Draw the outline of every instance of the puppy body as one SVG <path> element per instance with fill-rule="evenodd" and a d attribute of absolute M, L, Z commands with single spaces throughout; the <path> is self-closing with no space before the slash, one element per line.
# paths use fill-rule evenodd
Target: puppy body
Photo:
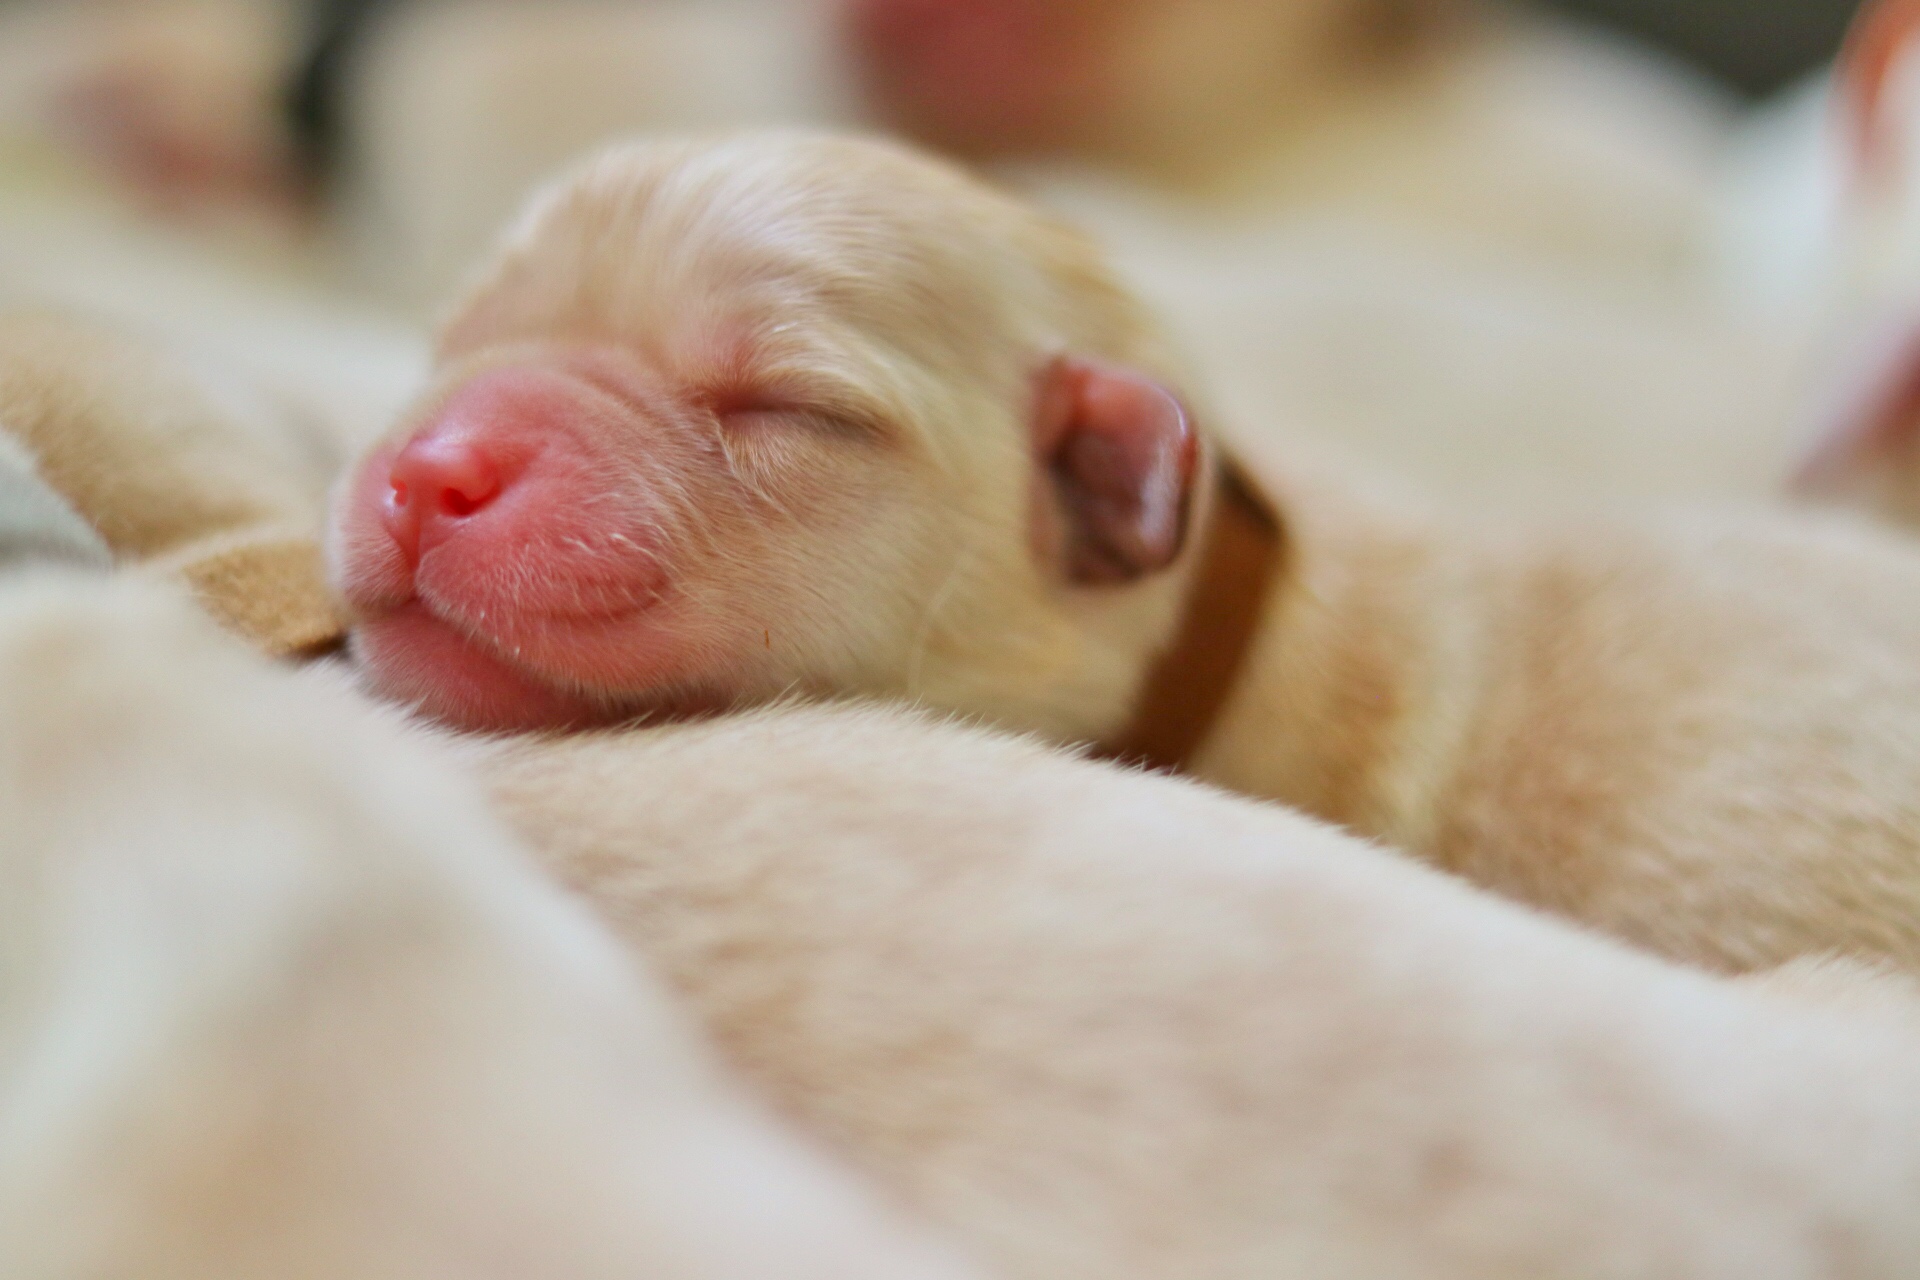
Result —
<path fill-rule="evenodd" d="M 883 712 L 819 710 L 739 716 L 707 725 L 476 747 L 477 763 L 502 811 L 567 881 L 590 896 L 696 1007 L 732 1059 L 793 1116 L 1016 1276 L 1785 1276 L 1898 1274 L 1914 1255 L 1911 998 L 1832 973 L 1767 993 L 1671 968 L 1516 909 L 1302 818 L 1177 782 L 1076 762 L 1027 744 L 927 726 Z"/>
<path fill-rule="evenodd" d="M 57 312 L 19 311 L 0 314 L 0 432 L 32 462 L 36 476 L 91 533 L 97 555 L 187 582 L 221 621 L 273 652 L 285 654 L 337 641 L 343 626 L 317 554 L 325 450 L 301 429 L 304 419 L 242 376 L 184 355 L 179 349 L 120 326 Z"/>
<path fill-rule="evenodd" d="M 513 1274 L 727 1280 L 766 1277 L 955 1280 L 966 1273 L 889 1216 L 853 1182 L 742 1101 L 649 981 L 579 909 L 530 871 L 469 782 L 350 700 L 298 687 L 152 588 L 14 577 L 0 587 L 0 807 L 8 834 L 0 865 L 0 1272 L 18 1280 L 76 1277 L 445 1280 Z"/>
<path fill-rule="evenodd" d="M 1636 257 L 1623 246 L 1554 252 L 1547 217 L 1522 261 L 1525 227 L 1491 246 L 1449 229 L 1400 226 L 1396 212 L 1452 203 L 1411 183 L 1379 212 L 1353 197 L 1303 209 L 1281 221 L 1264 212 L 1200 218 L 1119 191 L 1111 182 L 1055 180 L 1041 187 L 1047 202 L 1097 234 L 1130 284 L 1165 317 L 1223 414 L 1217 428 L 1234 443 L 1267 441 L 1472 505 L 1752 500 L 1773 495 L 1804 445 L 1801 416 L 1810 375 L 1805 327 L 1733 313 L 1705 287 L 1673 288 L 1673 261 L 1692 250 Z M 1496 210 L 1471 207 L 1458 212 L 1462 223 L 1498 226 Z M 1490 142 L 1486 149 L 1508 160 L 1523 148 Z M 1481 191 L 1502 189 L 1490 173 Z"/>
<path fill-rule="evenodd" d="M 1291 562 L 1238 690 L 1194 771 L 1234 789 L 1269 796 L 1408 849 L 1475 881 L 1682 959 L 1726 969 L 1757 969 L 1832 950 L 1920 965 L 1920 794 L 1915 791 L 1914 723 L 1920 691 L 1909 657 L 1920 640 L 1920 617 L 1906 604 L 1920 588 L 1920 567 L 1909 549 L 1850 522 L 1700 514 L 1647 519 L 1478 520 L 1417 510 L 1340 490 L 1318 477 L 1311 486 L 1276 487 L 1287 517 Z"/>
<path fill-rule="evenodd" d="M 0 307 L 17 312 L 56 312 L 78 316 L 167 348 L 173 365 L 193 369 L 199 381 L 223 384 L 223 401 L 251 401 L 237 420 L 266 420 L 268 428 L 252 446 L 278 450 L 285 470 L 318 495 L 344 465 L 417 391 L 425 364 L 425 345 L 419 332 L 316 286 L 310 275 L 222 259 L 172 237 L 125 223 L 125 218 L 82 200 L 32 197 L 11 205 L 0 190 Z"/>

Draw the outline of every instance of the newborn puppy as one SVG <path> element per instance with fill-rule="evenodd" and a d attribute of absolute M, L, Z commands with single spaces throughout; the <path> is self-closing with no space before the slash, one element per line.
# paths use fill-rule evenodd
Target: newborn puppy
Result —
<path fill-rule="evenodd" d="M 732 1059 L 784 1110 L 1011 1276 L 1141 1280 L 1324 1276 L 1382 1280 L 1897 1277 L 1920 1267 L 1920 1045 L 1911 997 L 1827 970 L 1795 974 L 1763 991 L 1670 966 L 1537 916 L 1295 815 L 1183 783 L 1070 760 L 1037 745 L 930 726 L 898 714 L 813 708 L 634 732 L 484 743 L 477 762 L 501 811 L 553 869 L 592 899 L 689 1000 Z"/>
<path fill-rule="evenodd" d="M 945 167 L 881 144 L 776 135 L 615 150 L 548 195 L 519 229 L 442 334 L 436 386 L 345 486 L 331 536 L 337 580 L 362 617 L 355 644 L 377 688 L 452 723 L 486 730 L 561 727 L 767 700 L 792 692 L 898 696 L 1193 773 L 1389 840 L 1481 882 L 1686 959 L 1743 970 L 1831 949 L 1920 963 L 1920 558 L 1896 540 L 1788 517 L 1514 521 L 1386 503 L 1280 455 L 1228 466 L 1196 430 L 1179 374 L 1145 317 L 1080 238 Z"/>
<path fill-rule="evenodd" d="M 154 589 L 13 576 L 0 585 L 0 823 L 0 1273 L 13 1280 L 140 1276 L 143 1280 L 477 1280 L 504 1275 L 675 1280 L 956 1280 L 965 1273 L 897 1223 L 851 1181 L 744 1103 L 649 983 L 582 911 L 527 867 L 470 783 L 354 706 L 271 670 Z"/>

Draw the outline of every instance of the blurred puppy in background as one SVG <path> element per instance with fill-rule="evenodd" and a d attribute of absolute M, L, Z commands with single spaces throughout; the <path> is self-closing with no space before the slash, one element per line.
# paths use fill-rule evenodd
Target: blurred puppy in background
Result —
<path fill-rule="evenodd" d="M 1094 228 L 1186 342 L 1235 418 L 1467 497 L 1764 495 L 1787 465 L 1798 357 L 1787 336 L 1728 311 L 1700 279 L 1729 105 L 1671 68 L 1543 21 L 1447 0 L 1190 0 L 1176 5 L 1103 0 L 612 0 L 388 2 L 336 4 L 299 81 L 303 149 L 284 137 L 255 161 L 218 167 L 267 173 L 290 151 L 322 159 L 336 178 L 328 216 L 362 285 L 415 307 L 442 295 L 531 185 L 576 153 L 617 134 L 786 121 L 883 123 L 966 155 Z M 223 152 L 225 141 L 169 143 L 162 153 Z M 224 80 L 255 85 L 252 54 Z M 281 0 L 193 0 L 197 5 L 271 5 Z M 178 76 L 183 93 L 206 75 Z"/>

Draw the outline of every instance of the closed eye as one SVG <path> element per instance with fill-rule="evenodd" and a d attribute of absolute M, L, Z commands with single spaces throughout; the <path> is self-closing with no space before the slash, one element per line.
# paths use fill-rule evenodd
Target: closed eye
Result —
<path fill-rule="evenodd" d="M 825 437 L 852 440 L 870 440 L 879 438 L 881 432 L 878 424 L 840 413 L 819 408 L 793 405 L 748 403 L 715 407 L 716 417 L 730 434 L 745 435 L 779 432 L 808 431 Z"/>
<path fill-rule="evenodd" d="M 716 415 L 727 428 L 736 431 L 766 431 L 796 426 L 803 416 L 802 411 L 778 407 L 750 407 L 719 410 Z"/>

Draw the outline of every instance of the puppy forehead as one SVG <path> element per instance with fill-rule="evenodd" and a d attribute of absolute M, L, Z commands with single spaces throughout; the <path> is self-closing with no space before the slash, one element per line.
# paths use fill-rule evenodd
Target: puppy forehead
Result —
<path fill-rule="evenodd" d="M 719 331 L 755 336 L 778 332 L 791 347 L 796 329 L 825 338 L 859 331 L 897 346 L 966 332 L 975 346 L 1005 329 L 1011 299 L 1033 276 L 1019 241 L 1016 209 L 944 167 L 879 144 L 782 137 L 724 144 L 631 146 L 606 154 L 547 199 L 512 237 L 490 282 L 471 300 L 454 332 L 485 316 L 496 336 L 578 329 L 636 340 Z"/>
<path fill-rule="evenodd" d="M 716 254 L 757 248 L 772 266 L 784 262 L 797 268 L 837 269 L 856 278 L 880 270 L 900 277 L 939 266 L 956 245 L 973 259 L 996 248 L 982 232 L 1021 218 L 1018 207 L 945 164 L 882 142 L 776 133 L 748 136 L 718 144 L 632 147 L 609 152 L 580 177 L 573 209 L 591 219 L 599 209 L 636 224 L 670 246 Z"/>

